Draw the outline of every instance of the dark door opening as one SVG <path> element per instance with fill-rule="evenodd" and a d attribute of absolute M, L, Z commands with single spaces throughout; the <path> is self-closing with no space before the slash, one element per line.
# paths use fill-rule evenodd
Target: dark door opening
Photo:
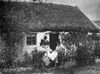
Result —
<path fill-rule="evenodd" d="M 56 50 L 55 49 L 57 45 L 57 43 L 56 42 L 60 39 L 58 38 L 59 34 L 57 33 L 53 34 L 50 34 L 50 47 L 52 50 Z"/>

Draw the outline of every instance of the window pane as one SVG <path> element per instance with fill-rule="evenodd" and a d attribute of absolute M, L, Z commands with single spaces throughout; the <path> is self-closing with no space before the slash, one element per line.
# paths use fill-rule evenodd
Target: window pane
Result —
<path fill-rule="evenodd" d="M 27 45 L 36 45 L 36 35 L 32 36 L 27 36 Z"/>

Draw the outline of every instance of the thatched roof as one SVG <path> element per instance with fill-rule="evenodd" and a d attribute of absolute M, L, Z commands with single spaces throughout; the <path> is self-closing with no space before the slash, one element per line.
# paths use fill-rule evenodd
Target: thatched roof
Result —
<path fill-rule="evenodd" d="M 31 30 L 32 31 L 40 31 L 38 32 L 43 31 L 76 31 L 89 32 L 87 31 L 97 32 L 98 30 L 96 26 L 83 14 L 77 6 L 73 7 L 75 6 L 62 5 L 52 4 L 43 4 L 33 3 L 17 2 L 13 2 L 9 4 L 8 5 L 6 1 L 5 5 L 5 9 L 4 7 L 3 12 L 5 12 L 5 17 L 3 18 L 8 19 L 9 19 L 12 24 L 13 22 L 13 26 L 17 25 L 16 26 L 18 27 Z"/>

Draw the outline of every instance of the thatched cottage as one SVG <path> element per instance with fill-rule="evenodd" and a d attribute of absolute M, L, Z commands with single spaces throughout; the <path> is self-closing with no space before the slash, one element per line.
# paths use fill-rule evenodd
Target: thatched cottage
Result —
<path fill-rule="evenodd" d="M 77 6 L 62 5 L 54 4 L 46 4 L 42 3 L 42 4 L 37 3 L 33 3 L 27 2 L 29 3 L 23 2 L 11 2 L 10 4 L 6 2 L 5 4 L 5 8 L 3 9 L 2 10 L 2 14 L 5 13 L 5 15 L 4 17 L 9 20 L 12 24 L 13 25 L 9 25 L 14 27 L 14 29 L 22 31 L 23 37 L 23 50 L 27 50 L 30 54 L 30 51 L 34 50 L 34 47 L 40 44 L 41 39 L 45 36 L 43 35 L 47 35 L 49 42 L 50 40 L 50 45 L 51 49 L 55 47 L 52 47 L 52 45 L 56 45 L 55 41 L 62 37 L 60 37 L 61 32 L 67 32 L 71 31 L 78 32 L 98 32 L 99 27 L 94 23 L 86 16 L 85 15 Z M 27 29 L 27 33 L 26 31 Z"/>

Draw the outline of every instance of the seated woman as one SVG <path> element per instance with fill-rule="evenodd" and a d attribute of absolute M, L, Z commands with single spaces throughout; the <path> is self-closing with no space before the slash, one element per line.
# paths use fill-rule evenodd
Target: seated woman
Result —
<path fill-rule="evenodd" d="M 49 42 L 47 39 L 47 36 L 44 36 L 44 39 L 41 40 L 40 46 L 44 49 L 45 49 L 46 52 L 48 52 L 52 51 L 49 46 L 50 43 Z"/>
<path fill-rule="evenodd" d="M 47 41 L 47 36 L 44 36 L 44 39 L 41 40 L 40 46 L 43 45 L 49 45 L 50 44 L 48 40 Z"/>

